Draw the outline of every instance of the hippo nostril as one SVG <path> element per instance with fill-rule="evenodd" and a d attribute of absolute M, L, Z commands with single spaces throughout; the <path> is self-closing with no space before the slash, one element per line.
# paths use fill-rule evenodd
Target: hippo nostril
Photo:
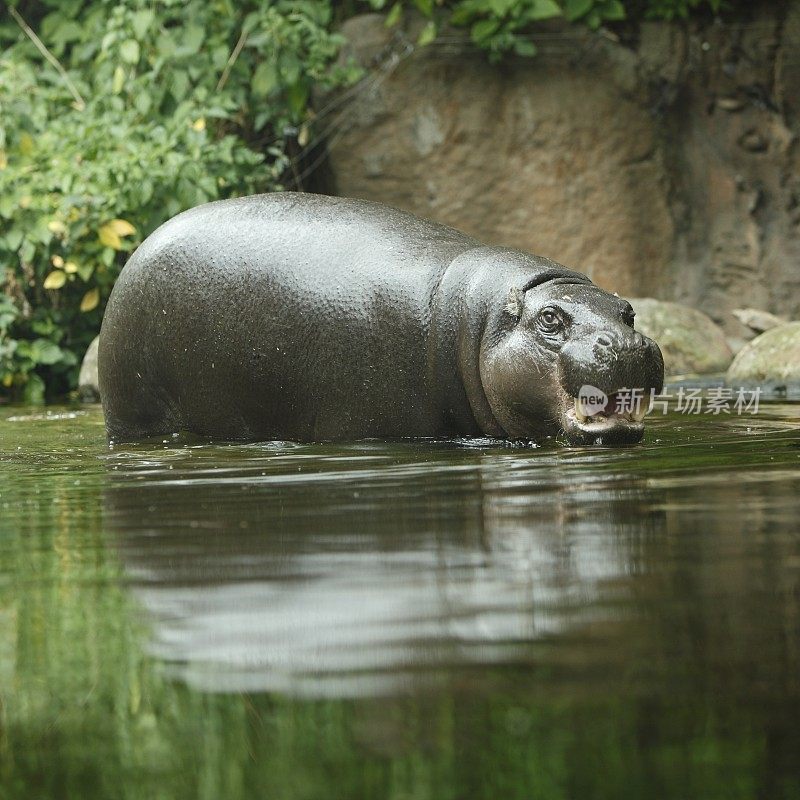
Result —
<path fill-rule="evenodd" d="M 611 337 L 606 334 L 599 334 L 596 338 L 596 344 L 603 347 L 611 347 L 613 343 Z"/>

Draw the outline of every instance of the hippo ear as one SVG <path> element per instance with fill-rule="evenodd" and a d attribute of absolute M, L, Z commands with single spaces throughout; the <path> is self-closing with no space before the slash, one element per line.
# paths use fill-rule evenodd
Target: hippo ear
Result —
<path fill-rule="evenodd" d="M 524 296 L 523 291 L 516 287 L 513 287 L 509 292 L 506 304 L 504 308 L 504 313 L 512 318 L 515 322 L 519 320 L 522 314 L 523 308 Z"/>

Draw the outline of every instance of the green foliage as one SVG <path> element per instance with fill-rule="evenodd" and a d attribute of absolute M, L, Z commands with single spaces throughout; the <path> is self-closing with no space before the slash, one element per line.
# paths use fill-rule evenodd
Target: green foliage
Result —
<path fill-rule="evenodd" d="M 520 55 L 526 56 L 535 54 L 535 47 L 521 35 L 535 23 L 562 15 L 561 7 L 553 0 L 526 0 L 519 2 L 512 0 L 463 0 L 454 7 L 450 20 L 455 26 L 469 26 L 471 39 L 479 46 L 487 50 L 492 59 L 496 60 L 505 52 L 512 51 Z"/>
<path fill-rule="evenodd" d="M 583 22 L 591 28 L 596 29 L 606 22 L 613 22 L 622 20 L 626 18 L 626 10 L 621 0 L 564 0 L 564 14 L 567 20 Z"/>
<path fill-rule="evenodd" d="M 398 0 L 389 8 L 386 23 L 390 27 L 400 22 L 404 9 L 414 9 L 429 19 L 416 44 L 422 46 L 436 39 L 437 32 L 447 25 L 468 28 L 473 42 L 488 53 L 490 60 L 498 61 L 506 55 L 533 56 L 538 51 L 528 35 L 536 24 L 546 20 L 559 17 L 571 22 L 583 24 L 594 30 L 605 24 L 641 17 L 656 19 L 686 19 L 692 12 L 707 9 L 718 13 L 725 0 L 623 0 L 527 0 L 424 0 Z M 372 9 L 381 10 L 388 7 L 387 0 L 369 0 Z"/>
<path fill-rule="evenodd" d="M 706 8 L 717 14 L 725 5 L 724 0 L 648 0 L 645 15 L 651 19 L 663 19 L 667 20 L 686 19 L 694 12 Z"/>
<path fill-rule="evenodd" d="M 0 26 L 0 284 L 0 393 L 33 402 L 75 386 L 79 357 L 99 328 L 105 302 L 125 258 L 152 229 L 181 210 L 213 199 L 278 188 L 288 163 L 287 137 L 307 139 L 311 117 L 308 106 L 312 86 L 345 84 L 357 76 L 355 69 L 333 66 L 341 40 L 330 32 L 330 4 L 313 0 L 279 0 L 270 4 L 229 0 L 48 0 L 24 5 L 24 16 L 6 16 Z M 29 23 L 51 55 L 46 58 L 23 27 Z"/>

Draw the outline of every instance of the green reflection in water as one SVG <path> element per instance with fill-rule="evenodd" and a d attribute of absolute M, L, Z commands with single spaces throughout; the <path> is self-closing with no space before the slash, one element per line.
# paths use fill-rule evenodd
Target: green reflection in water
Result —
<path fill-rule="evenodd" d="M 44 420 L 4 409 L 0 429 L 0 797 L 133 798 L 800 798 L 800 540 L 797 526 L 800 479 L 800 423 L 797 406 L 775 406 L 756 420 L 674 419 L 656 422 L 645 446 L 628 450 L 470 448 L 439 444 L 298 447 L 153 445 L 108 453 L 97 411 Z M 345 617 L 368 618 L 375 626 L 318 640 L 311 624 L 324 611 L 334 636 Z M 286 690 L 258 688 L 274 652 L 282 654 Z M 297 636 L 256 641 L 279 612 L 296 624 Z M 308 641 L 316 656 L 310 671 L 292 644 Z M 431 615 L 402 616 L 416 597 Z"/>

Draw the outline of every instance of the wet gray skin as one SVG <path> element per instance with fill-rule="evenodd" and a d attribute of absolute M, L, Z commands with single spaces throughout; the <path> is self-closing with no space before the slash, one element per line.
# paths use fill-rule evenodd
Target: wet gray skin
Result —
<path fill-rule="evenodd" d="M 523 296 L 512 292 L 506 312 L 516 321 L 502 343 L 483 348 L 482 378 L 494 416 L 511 437 L 562 433 L 570 444 L 631 445 L 641 440 L 644 432 L 643 419 L 649 405 L 649 396 L 662 391 L 664 371 L 663 359 L 656 342 L 634 330 L 634 311 L 628 302 L 593 285 L 553 281 L 527 290 Z M 607 405 L 590 415 L 580 401 L 581 389 L 587 386 L 596 387 L 608 397 Z"/>
<path fill-rule="evenodd" d="M 217 439 L 259 441 L 342 441 L 364 439 L 475 437 L 534 440 L 563 433 L 569 443 L 629 444 L 642 439 L 641 421 L 604 407 L 593 421 L 573 401 L 581 386 L 592 385 L 610 395 L 623 388 L 645 390 L 661 388 L 663 363 L 657 346 L 632 331 L 630 305 L 592 285 L 586 276 L 540 256 L 505 247 L 487 246 L 460 232 L 375 203 L 314 195 L 276 193 L 207 204 L 185 212 L 162 226 L 141 245 L 120 274 L 106 308 L 98 351 L 99 381 L 109 439 L 119 442 L 185 431 Z"/>

